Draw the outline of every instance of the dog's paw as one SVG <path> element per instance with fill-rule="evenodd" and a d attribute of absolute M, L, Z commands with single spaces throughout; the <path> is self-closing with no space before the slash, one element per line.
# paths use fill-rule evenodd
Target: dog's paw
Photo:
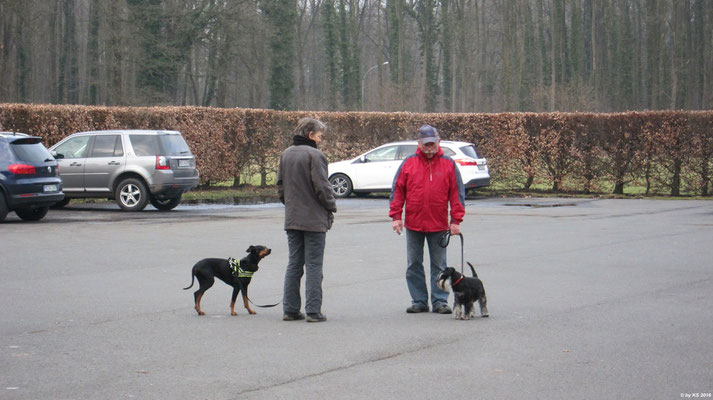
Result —
<path fill-rule="evenodd" d="M 231 314 L 233 316 L 238 316 L 238 313 L 234 311 L 232 311 Z"/>
<path fill-rule="evenodd" d="M 255 311 L 251 310 L 249 310 L 249 314 L 252 315 L 256 315 L 257 313 Z"/>

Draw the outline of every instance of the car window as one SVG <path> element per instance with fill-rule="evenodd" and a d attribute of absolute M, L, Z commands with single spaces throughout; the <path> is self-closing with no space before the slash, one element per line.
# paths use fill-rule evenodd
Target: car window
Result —
<path fill-rule="evenodd" d="M 367 162 L 394 161 L 396 158 L 398 146 L 389 146 L 382 148 L 378 149 L 366 154 L 365 158 L 366 158 Z"/>
<path fill-rule="evenodd" d="M 402 160 L 416 152 L 418 145 L 413 144 L 415 145 L 401 145 L 400 148 L 399 159 L 401 159 Z"/>
<path fill-rule="evenodd" d="M 444 155 L 451 157 L 455 155 L 456 154 L 454 151 L 449 148 L 445 147 L 441 147 L 441 148 L 443 151 Z"/>
<path fill-rule="evenodd" d="M 168 135 L 163 135 L 159 136 L 162 150 L 163 151 L 162 155 L 170 156 L 191 155 L 190 150 L 187 144 L 181 135 L 175 134 Z"/>
<path fill-rule="evenodd" d="M 54 160 L 54 159 L 47 149 L 40 143 L 22 143 L 22 141 L 18 141 L 11 143 L 12 149 L 19 159 L 25 162 L 32 163 L 42 163 L 48 160 Z"/>
<path fill-rule="evenodd" d="M 123 155 L 123 150 L 121 144 L 121 139 L 120 135 L 99 135 L 95 137 L 91 157 L 118 157 Z"/>
<path fill-rule="evenodd" d="M 86 152 L 88 143 L 90 139 L 90 136 L 79 136 L 68 140 L 55 148 L 56 153 L 58 158 L 63 158 L 67 159 L 74 158 L 83 158 Z"/>
<path fill-rule="evenodd" d="M 3 140 L 0 140 L 0 160 L 9 160 L 11 159 L 11 155 L 8 142 Z"/>
<path fill-rule="evenodd" d="M 470 146 L 465 146 L 460 148 L 460 149 L 466 156 L 477 159 L 478 158 L 482 158 L 479 154 L 479 153 L 477 149 L 474 145 L 468 145 Z"/>
<path fill-rule="evenodd" d="M 130 135 L 129 137 L 136 156 L 151 156 L 160 155 L 158 137 L 154 135 Z"/>

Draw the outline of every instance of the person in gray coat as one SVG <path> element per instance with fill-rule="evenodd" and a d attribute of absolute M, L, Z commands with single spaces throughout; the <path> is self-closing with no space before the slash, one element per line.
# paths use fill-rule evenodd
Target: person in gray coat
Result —
<path fill-rule="evenodd" d="M 305 314 L 301 313 L 300 281 L 306 272 L 305 289 L 305 308 L 307 322 L 319 322 L 326 321 L 326 316 L 321 313 L 322 300 L 323 261 L 326 237 L 326 232 L 331 228 L 336 207 L 336 202 L 328 178 L 328 163 L 326 157 L 317 147 L 321 141 L 326 127 L 321 121 L 311 118 L 303 118 L 298 123 L 293 140 L 293 144 L 283 152 L 280 159 L 277 180 L 278 193 L 280 200 L 285 206 L 285 219 L 284 228 L 287 234 L 289 257 L 285 275 L 283 303 L 283 320 L 288 321 L 305 319 Z"/>

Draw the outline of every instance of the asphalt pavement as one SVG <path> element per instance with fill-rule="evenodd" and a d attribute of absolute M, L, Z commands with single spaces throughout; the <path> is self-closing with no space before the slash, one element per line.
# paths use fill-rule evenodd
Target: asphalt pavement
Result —
<path fill-rule="evenodd" d="M 10 214 L 0 231 L 0 399 L 656 399 L 711 398 L 713 382 L 713 201 L 561 199 L 468 199 L 463 226 L 465 259 L 473 263 L 487 290 L 490 317 L 461 322 L 450 315 L 404 313 L 410 302 L 405 280 L 405 237 L 392 233 L 386 198 L 340 199 L 334 227 L 327 235 L 324 287 L 325 323 L 282 322 L 282 308 L 259 308 L 255 316 L 236 306 L 239 316 L 229 316 L 230 288 L 218 280 L 201 301 L 205 316 L 198 316 L 193 307 L 190 271 L 193 264 L 204 257 L 242 257 L 249 245 L 262 244 L 273 249 L 250 284 L 250 296 L 258 304 L 279 302 L 287 253 L 281 204 L 245 206 L 181 206 L 168 213 L 148 208 L 142 213 L 123 213 L 112 203 L 70 205 L 66 210 L 53 210 L 39 223 L 25 223 Z M 451 241 L 448 264 L 460 269 L 460 242 Z"/>

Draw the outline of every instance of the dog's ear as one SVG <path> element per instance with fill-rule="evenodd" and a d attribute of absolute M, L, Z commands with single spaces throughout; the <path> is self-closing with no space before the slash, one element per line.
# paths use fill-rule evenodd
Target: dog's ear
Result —
<path fill-rule="evenodd" d="M 249 253 L 254 251 L 255 249 L 255 247 L 251 245 L 251 246 L 245 251 Z"/>

